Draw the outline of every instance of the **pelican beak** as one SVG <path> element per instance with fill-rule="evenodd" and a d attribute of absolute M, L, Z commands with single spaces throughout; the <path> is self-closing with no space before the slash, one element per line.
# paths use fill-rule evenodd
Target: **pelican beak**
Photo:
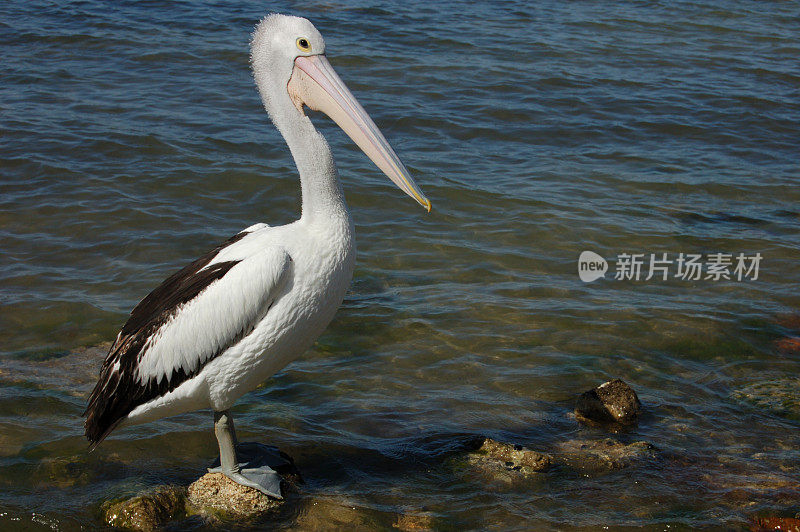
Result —
<path fill-rule="evenodd" d="M 407 170 L 375 124 L 335 72 L 324 55 L 299 56 L 295 59 L 293 72 L 287 87 L 290 96 L 294 104 L 302 114 L 304 104 L 313 110 L 325 112 L 395 184 L 430 212 L 431 204 L 413 180 Z"/>

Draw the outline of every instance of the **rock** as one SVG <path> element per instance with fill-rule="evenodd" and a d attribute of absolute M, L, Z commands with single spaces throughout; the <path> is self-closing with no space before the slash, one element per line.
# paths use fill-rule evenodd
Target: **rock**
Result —
<path fill-rule="evenodd" d="M 226 520 L 241 520 L 262 515 L 283 505 L 286 499 L 274 499 L 253 488 L 239 485 L 221 473 L 206 473 L 187 488 L 164 486 L 157 488 L 150 493 L 119 502 L 106 504 L 104 513 L 106 522 L 113 527 L 121 527 L 136 530 L 150 530 L 161 527 L 176 518 L 197 515 L 205 520 L 207 525 L 224 527 Z M 302 481 L 293 460 L 288 455 L 280 453 L 288 461 L 276 470 L 282 479 L 281 488 L 284 496 L 295 492 Z"/>
<path fill-rule="evenodd" d="M 643 441 L 627 444 L 608 438 L 601 440 L 572 440 L 561 443 L 558 447 L 560 453 L 554 454 L 554 460 L 558 461 L 571 468 L 585 472 L 600 473 L 624 468 L 646 459 L 654 459 L 657 455 L 657 450 L 653 445 Z"/>
<path fill-rule="evenodd" d="M 42 458 L 33 476 L 36 480 L 37 486 L 46 487 L 55 487 L 61 489 L 90 484 L 95 477 L 94 463 L 98 462 L 109 466 L 108 472 L 113 471 L 114 465 L 101 460 L 90 464 L 88 456 L 85 452 L 82 456 L 62 456 Z"/>
<path fill-rule="evenodd" d="M 22 385 L 34 387 L 40 389 L 55 389 L 83 399 L 87 396 L 97 378 L 97 372 L 111 344 L 107 342 L 96 346 L 79 348 L 66 353 L 33 354 L 14 356 L 0 357 L 0 380 L 13 385 Z"/>
<path fill-rule="evenodd" d="M 317 497 L 304 504 L 295 521 L 290 529 L 303 531 L 348 530 L 387 530 L 387 524 L 382 515 L 373 510 L 369 510 L 355 506 L 342 496 L 333 496 Z"/>
<path fill-rule="evenodd" d="M 239 519 L 257 516 L 278 508 L 284 504 L 285 499 L 277 499 L 266 495 L 256 489 L 237 484 L 221 473 L 207 473 L 188 487 L 188 501 L 193 511 L 213 520 L 226 519 Z M 253 443 L 240 443 L 239 447 L 267 447 L 280 455 L 280 463 L 269 464 L 281 477 L 281 492 L 284 497 L 297 491 L 297 485 L 304 483 L 290 456 L 274 448 Z"/>
<path fill-rule="evenodd" d="M 636 393 L 630 386 L 620 379 L 614 379 L 580 395 L 575 408 L 575 414 L 579 421 L 601 423 L 616 423 L 624 425 L 636 424 L 641 411 L 641 403 Z"/>
<path fill-rule="evenodd" d="M 544 471 L 550 466 L 551 460 L 549 455 L 528 449 L 518 445 L 514 445 L 485 438 L 476 449 L 468 454 L 466 458 L 466 464 L 470 469 L 478 472 L 488 480 L 510 484 Z"/>
<path fill-rule="evenodd" d="M 548 468 L 550 464 L 550 456 L 536 451 L 530 450 L 522 446 L 499 442 L 486 438 L 481 445 L 475 452 L 482 456 L 503 463 L 505 467 L 513 469 L 524 468 L 532 472 L 542 471 Z"/>
<path fill-rule="evenodd" d="M 424 513 L 420 514 L 404 514 L 400 515 L 392 526 L 404 532 L 425 531 L 435 530 L 435 524 L 433 516 L 429 514 Z"/>
<path fill-rule="evenodd" d="M 768 493 L 774 496 L 785 494 L 796 494 L 800 486 L 797 480 L 787 475 L 775 472 L 767 473 L 757 473 L 741 468 L 734 469 L 729 467 L 728 470 L 733 469 L 736 473 L 705 474 L 702 478 L 707 485 L 720 492 L 745 492 L 749 494 L 764 494 Z"/>
<path fill-rule="evenodd" d="M 180 514 L 185 512 L 186 492 L 185 488 L 169 486 L 162 486 L 149 493 L 134 497 L 130 499 L 106 505 L 104 512 L 105 522 L 112 527 L 117 527 L 135 530 L 153 530 L 162 526 Z"/>
<path fill-rule="evenodd" d="M 755 532 L 781 531 L 784 532 L 800 532 L 800 518 L 780 517 L 756 517 L 751 520 L 751 526 L 750 531 Z"/>
<path fill-rule="evenodd" d="M 734 391 L 732 397 L 769 411 L 775 414 L 792 419 L 800 419 L 800 378 L 775 379 L 754 383 Z"/>
<path fill-rule="evenodd" d="M 800 353 L 800 337 L 793 336 L 779 339 L 774 342 L 776 349 L 786 355 L 795 355 Z"/>
<path fill-rule="evenodd" d="M 800 313 L 791 313 L 787 314 L 777 315 L 776 322 L 781 326 L 793 330 L 800 331 Z"/>
<path fill-rule="evenodd" d="M 7 423 L 3 423 L 3 431 L 0 435 L 0 457 L 11 457 L 17 455 L 25 446 L 26 438 L 26 432 L 23 428 Z"/>
<path fill-rule="evenodd" d="M 161 486 L 148 493 L 123 501 L 104 503 L 104 515 L 106 523 L 113 527 L 121 527 L 136 530 L 152 530 L 163 526 L 177 518 L 197 515 L 205 520 L 207 525 L 223 527 L 226 520 L 253 518 L 280 507 L 284 504 L 285 499 L 274 499 L 253 488 L 239 485 L 220 473 L 207 473 L 190 485 L 188 489 L 183 487 Z M 287 462 L 275 469 L 282 478 L 282 493 L 286 496 L 297 491 L 297 485 L 303 483 L 291 457 L 280 452 Z"/>
<path fill-rule="evenodd" d="M 221 513 L 232 518 L 250 517 L 261 514 L 280 507 L 284 501 L 270 497 L 253 488 L 237 484 L 221 473 L 207 473 L 188 487 L 188 500 L 190 504 L 198 513 L 212 514 Z"/>

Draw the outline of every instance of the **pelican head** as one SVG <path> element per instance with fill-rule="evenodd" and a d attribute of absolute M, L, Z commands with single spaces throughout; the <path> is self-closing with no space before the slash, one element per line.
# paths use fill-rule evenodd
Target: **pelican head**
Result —
<path fill-rule="evenodd" d="M 278 128 L 282 129 L 299 120 L 308 120 L 304 112 L 304 106 L 327 114 L 395 184 L 429 211 L 432 205 L 413 180 L 407 170 L 375 124 L 335 72 L 325 56 L 325 41 L 311 22 L 304 18 L 272 14 L 263 19 L 255 29 L 251 44 L 251 61 L 256 82 L 269 115 Z"/>

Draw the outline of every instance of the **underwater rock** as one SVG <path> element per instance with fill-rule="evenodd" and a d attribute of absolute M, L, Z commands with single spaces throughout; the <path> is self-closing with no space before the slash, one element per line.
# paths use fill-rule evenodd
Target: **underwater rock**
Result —
<path fill-rule="evenodd" d="M 800 313 L 790 313 L 786 314 L 782 314 L 777 316 L 776 321 L 780 326 L 796 331 L 800 331 Z"/>
<path fill-rule="evenodd" d="M 657 450 L 652 444 L 642 441 L 626 444 L 610 438 L 600 440 L 571 440 L 558 444 L 559 453 L 554 455 L 554 459 L 573 469 L 593 473 L 600 473 L 625 468 L 645 459 L 654 459 L 657 455 Z"/>
<path fill-rule="evenodd" d="M 783 354 L 788 355 L 795 355 L 800 353 L 800 335 L 796 334 L 800 331 L 800 313 L 779 315 L 776 320 L 779 325 L 790 330 L 790 334 L 783 338 L 778 339 L 773 342 L 776 349 Z"/>
<path fill-rule="evenodd" d="M 426 531 L 431 531 L 436 529 L 434 519 L 432 515 L 426 513 L 416 514 L 407 514 L 399 515 L 392 527 L 398 529 L 403 532 Z"/>
<path fill-rule="evenodd" d="M 343 497 L 335 496 L 315 497 L 305 504 L 292 525 L 291 529 L 304 531 L 309 530 L 384 530 L 388 527 L 384 516 L 376 512 L 355 506 Z"/>
<path fill-rule="evenodd" d="M 106 505 L 104 512 L 104 521 L 112 527 L 149 531 L 160 527 L 185 511 L 186 493 L 185 488 L 170 486 L 162 486 L 149 493 L 137 496 L 130 499 Z"/>
<path fill-rule="evenodd" d="M 466 458 L 467 464 L 472 468 L 478 471 L 488 478 L 509 483 L 546 470 L 551 464 L 551 456 L 518 445 L 514 445 L 485 438 L 476 449 L 468 454 Z"/>
<path fill-rule="evenodd" d="M 775 379 L 754 383 L 734 391 L 732 397 L 769 411 L 775 414 L 795 420 L 800 419 L 800 378 Z"/>
<path fill-rule="evenodd" d="M 779 339 L 774 342 L 776 349 L 782 353 L 788 355 L 795 355 L 800 353 L 800 337 L 794 336 Z"/>
<path fill-rule="evenodd" d="M 800 483 L 794 478 L 781 472 L 755 473 L 740 466 L 736 467 L 732 464 L 727 464 L 725 472 L 716 472 L 712 474 L 705 474 L 702 479 L 706 485 L 719 492 L 727 494 L 732 494 L 732 498 L 739 498 L 740 495 L 749 501 L 756 494 L 770 494 L 774 501 L 785 497 L 797 503 L 800 492 Z"/>
<path fill-rule="evenodd" d="M 87 395 L 97 378 L 97 371 L 111 344 L 107 342 L 96 346 L 78 348 L 66 353 L 47 353 L 0 357 L 0 381 L 4 381 L 10 384 L 22 384 L 39 389 L 53 389 L 68 393 L 73 396 L 83 398 Z"/>
<path fill-rule="evenodd" d="M 23 427 L 16 426 L 9 423 L 3 423 L 3 431 L 0 435 L 0 457 L 9 457 L 17 455 L 25 447 L 25 437 L 27 434 Z M 2 377 L 1 372 L 0 377 Z"/>
<path fill-rule="evenodd" d="M 550 458 L 548 455 L 528 449 L 519 445 L 514 445 L 493 440 L 486 438 L 475 452 L 479 455 L 499 462 L 503 462 L 504 466 L 513 468 L 526 468 L 532 471 L 542 471 L 548 468 L 550 464 Z"/>
<path fill-rule="evenodd" d="M 620 379 L 614 379 L 580 395 L 576 403 L 575 414 L 579 421 L 601 423 L 618 423 L 624 425 L 630 425 L 637 421 L 641 412 L 641 403 L 636 393 L 630 386 Z"/>
<path fill-rule="evenodd" d="M 750 531 L 755 532 L 781 531 L 784 532 L 800 532 L 800 518 L 780 517 L 756 517 L 751 520 L 751 524 Z"/>

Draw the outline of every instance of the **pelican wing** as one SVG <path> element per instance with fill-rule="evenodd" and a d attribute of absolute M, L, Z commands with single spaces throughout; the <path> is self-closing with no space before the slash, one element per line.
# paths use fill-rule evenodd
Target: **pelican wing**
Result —
<path fill-rule="evenodd" d="M 164 395 L 199 373 L 205 365 L 247 335 L 265 315 L 276 299 L 290 274 L 292 260 L 283 248 L 270 247 L 244 257 L 236 253 L 237 242 L 248 236 L 246 231 L 235 236 L 167 279 L 136 306 L 111 347 L 101 369 L 99 380 L 91 394 L 85 414 L 86 435 L 93 446 L 100 442 L 136 407 Z"/>

